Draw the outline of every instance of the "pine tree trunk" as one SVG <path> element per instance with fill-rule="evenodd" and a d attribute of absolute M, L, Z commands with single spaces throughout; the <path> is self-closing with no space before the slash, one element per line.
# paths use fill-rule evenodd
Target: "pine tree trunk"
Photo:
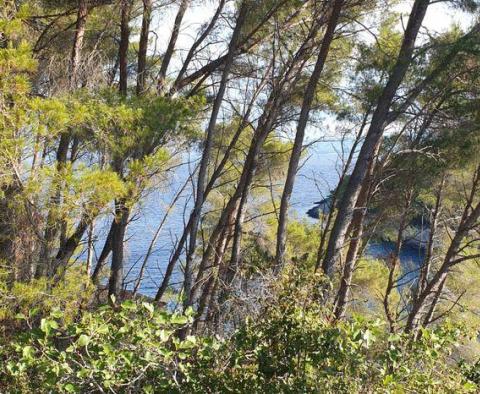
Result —
<path fill-rule="evenodd" d="M 387 83 L 381 94 L 371 121 L 370 126 L 355 165 L 339 207 L 329 240 L 325 256 L 322 265 L 323 271 L 331 277 L 335 265 L 339 260 L 341 252 L 345 242 L 346 235 L 362 185 L 364 181 L 371 163 L 374 159 L 375 148 L 382 137 L 393 99 L 411 63 L 416 39 L 429 4 L 429 0 L 415 0 L 405 32 L 400 51 Z"/>
<path fill-rule="evenodd" d="M 145 91 L 146 73 L 146 65 L 148 45 L 148 40 L 150 27 L 152 8 L 153 0 L 143 0 L 143 9 L 142 24 L 140 36 L 139 45 L 137 65 L 137 80 L 136 91 L 137 95 L 141 95 Z"/>
<path fill-rule="evenodd" d="M 289 163 L 287 175 L 281 199 L 277 232 L 276 254 L 275 261 L 275 271 L 278 272 L 282 267 L 284 262 L 286 241 L 286 229 L 288 209 L 290 198 L 292 193 L 302 151 L 305 132 L 316 91 L 330 48 L 338 22 L 343 4 L 343 0 L 335 0 L 332 7 L 331 12 L 314 69 L 309 80 L 305 93 L 297 128 L 295 139 Z"/>
<path fill-rule="evenodd" d="M 200 222 L 202 206 L 204 205 L 208 165 L 209 164 L 217 120 L 226 89 L 231 68 L 233 64 L 235 52 L 239 39 L 241 30 L 246 18 L 248 8 L 245 2 L 240 7 L 234 31 L 229 46 L 227 58 L 218 90 L 215 100 L 206 134 L 205 146 L 202 155 L 197 184 L 196 197 L 192 217 L 192 221 L 189 239 L 189 246 L 187 251 L 184 275 L 184 294 L 187 306 L 190 299 L 190 295 L 192 283 L 192 261 L 196 246 L 196 238 Z"/>
<path fill-rule="evenodd" d="M 162 60 L 160 71 L 158 79 L 158 87 L 157 85 L 158 92 L 162 92 L 163 90 L 168 67 L 172 58 L 180 31 L 181 24 L 186 11 L 188 6 L 189 6 L 190 0 L 181 0 L 181 2 L 175 19 L 173 28 L 171 36 L 168 44 L 167 49 Z"/>

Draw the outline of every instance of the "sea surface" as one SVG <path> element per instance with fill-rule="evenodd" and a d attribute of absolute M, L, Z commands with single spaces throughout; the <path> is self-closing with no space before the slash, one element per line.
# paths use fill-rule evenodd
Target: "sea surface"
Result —
<path fill-rule="evenodd" d="M 127 278 L 126 282 L 127 288 L 132 288 L 148 250 L 151 246 L 151 253 L 147 262 L 139 292 L 148 296 L 154 296 L 163 278 L 163 274 L 176 241 L 180 237 L 192 206 L 192 184 L 188 180 L 194 164 L 179 164 L 171 173 L 164 187 L 146 194 L 139 205 L 135 208 L 133 218 L 127 231 L 125 254 Z M 340 141 L 322 141 L 308 148 L 297 176 L 291 199 L 291 216 L 310 221 L 316 221 L 307 215 L 307 211 L 324 198 L 335 188 L 338 182 L 343 154 Z M 402 249 L 401 260 L 404 267 L 416 267 L 424 254 L 416 248 L 407 246 Z M 369 245 L 366 252 L 370 255 L 379 258 L 385 257 L 393 248 L 388 242 L 377 242 Z M 106 218 L 97 225 L 96 232 L 97 240 L 95 250 L 96 254 L 100 252 L 111 218 Z M 181 283 L 182 277 L 181 271 L 177 269 L 171 281 L 173 285 Z M 177 198 L 166 219 L 164 218 L 176 196 Z M 157 233 L 156 241 L 151 244 Z M 159 232 L 159 225 L 164 222 Z"/>

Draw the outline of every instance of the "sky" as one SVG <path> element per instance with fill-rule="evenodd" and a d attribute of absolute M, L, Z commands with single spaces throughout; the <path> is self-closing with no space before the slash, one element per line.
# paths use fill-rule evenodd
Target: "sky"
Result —
<path fill-rule="evenodd" d="M 172 60 L 168 73 L 175 73 L 182 66 L 182 54 L 186 53 L 194 41 L 199 28 L 210 20 L 215 11 L 218 1 L 209 0 L 200 2 L 193 1 L 194 4 L 187 9 L 182 25 L 181 32 L 178 39 L 176 47 L 176 55 Z M 423 25 L 422 33 L 427 33 L 432 34 L 444 32 L 453 24 L 459 25 L 466 30 L 473 22 L 473 17 L 467 13 L 453 9 L 444 3 L 440 2 L 429 6 Z M 168 43 L 175 18 L 178 8 L 169 6 L 162 9 L 158 16 L 152 21 L 152 29 L 156 34 L 156 53 L 163 53 Z M 307 131 L 307 140 L 311 141 L 317 139 L 325 134 L 333 136 L 335 134 L 336 122 L 332 119 L 325 117 L 321 130 L 311 126 Z M 398 20 L 399 26 L 406 25 L 413 0 L 400 2 L 394 9 L 403 14 L 403 18 Z M 232 6 L 233 2 L 227 2 Z M 167 24 L 168 30 L 165 29 Z"/>
<path fill-rule="evenodd" d="M 217 1 L 205 1 L 204 4 L 194 4 L 188 8 L 183 21 L 181 33 L 179 37 L 177 47 L 181 50 L 187 50 L 193 41 L 196 33 L 201 24 L 207 22 L 213 14 L 217 5 Z M 453 23 L 458 24 L 465 28 L 472 22 L 471 16 L 467 13 L 453 10 L 443 3 L 436 3 L 429 6 L 423 25 L 431 32 L 444 32 Z M 158 46 L 160 50 L 165 49 L 167 45 L 177 9 L 176 7 L 169 7 L 162 10 L 162 17 L 154 20 L 152 26 L 158 37 Z M 408 15 L 412 1 L 403 1 L 396 9 Z M 165 34 L 165 24 L 169 25 L 168 30 L 169 34 Z M 406 24 L 407 17 L 403 20 Z"/>

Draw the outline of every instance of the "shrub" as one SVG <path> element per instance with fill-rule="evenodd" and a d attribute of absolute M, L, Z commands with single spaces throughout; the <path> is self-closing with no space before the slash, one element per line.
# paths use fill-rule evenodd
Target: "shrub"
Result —
<path fill-rule="evenodd" d="M 449 355 L 463 337 L 463 331 L 456 326 L 446 323 L 433 329 L 423 329 L 415 342 L 408 334 L 389 334 L 384 322 L 357 317 L 345 322 L 333 322 L 326 302 L 329 285 L 322 276 L 299 264 L 287 269 L 272 287 L 272 297 L 262 305 L 262 315 L 248 319 L 230 338 L 221 339 L 204 336 L 184 336 L 185 330 L 194 320 L 194 311 L 188 310 L 186 314 L 171 313 L 140 301 L 127 301 L 116 307 L 104 306 L 85 312 L 75 322 L 65 318 L 65 311 L 54 310 L 35 327 L 21 331 L 14 337 L 0 342 L 0 392 L 36 392 L 40 387 L 43 392 L 188 393 L 425 393 L 464 393 L 477 391 L 478 367 L 458 366 Z"/>
<path fill-rule="evenodd" d="M 117 308 L 106 306 L 101 307 L 93 313 L 87 312 L 75 323 L 62 325 L 63 315 L 61 311 L 53 311 L 50 316 L 41 320 L 40 327 L 23 332 L 10 344 L 3 344 L 2 351 L 5 366 L 0 381 L 10 382 L 7 387 L 9 392 L 35 392 L 39 387 L 45 392 L 96 392 L 104 390 L 115 392 L 178 392 L 181 385 L 190 385 L 189 364 L 194 354 L 200 361 L 202 357 L 202 346 L 210 345 L 210 341 L 206 339 L 201 343 L 197 343 L 197 338 L 188 335 L 183 341 L 176 336 L 176 332 L 192 320 L 191 311 L 185 315 L 172 314 L 156 310 L 151 304 L 126 301 Z"/>

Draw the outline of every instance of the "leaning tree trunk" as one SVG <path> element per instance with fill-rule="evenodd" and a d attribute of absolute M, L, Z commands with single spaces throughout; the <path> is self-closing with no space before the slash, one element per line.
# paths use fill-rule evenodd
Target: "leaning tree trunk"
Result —
<path fill-rule="evenodd" d="M 243 116 L 241 121 L 236 130 L 224 154 L 222 159 L 212 174 L 204 192 L 204 201 L 221 175 L 230 157 L 231 153 L 235 147 L 242 133 L 249 123 L 249 119 L 256 100 L 266 82 L 266 78 L 264 78 L 259 84 Z M 191 229 L 193 217 L 193 212 L 191 212 L 187 225 L 184 228 L 181 236 L 172 254 L 164 274 L 162 282 L 154 299 L 158 301 L 162 298 L 169 285 L 171 277 L 180 257 L 183 252 L 186 241 Z"/>
<path fill-rule="evenodd" d="M 213 106 L 208 127 L 207 127 L 205 144 L 200 165 L 197 184 L 196 197 L 192 217 L 192 222 L 190 230 L 189 245 L 187 252 L 184 274 L 184 286 L 185 306 L 188 306 L 192 282 L 192 261 L 196 246 L 196 240 L 198 229 L 200 223 L 201 211 L 205 198 L 205 193 L 208 165 L 209 164 L 217 120 L 226 89 L 231 68 L 233 64 L 235 53 L 240 36 L 241 29 L 246 19 L 248 6 L 244 0 L 240 7 L 234 31 L 229 46 L 227 58 L 222 75 L 218 91 Z"/>
<path fill-rule="evenodd" d="M 168 44 L 167 49 L 162 60 L 161 66 L 158 79 L 158 84 L 157 88 L 159 92 L 162 92 L 164 87 L 165 79 L 167 73 L 168 67 L 172 58 L 180 31 L 181 24 L 187 8 L 191 0 L 181 0 L 181 2 L 175 19 L 173 28 L 171 36 Z"/>
<path fill-rule="evenodd" d="M 187 306 L 193 305 L 198 290 L 201 285 L 204 273 L 208 263 L 214 253 L 215 246 L 221 233 L 226 225 L 231 214 L 236 208 L 240 199 L 241 199 L 244 191 L 249 189 L 252 183 L 258 164 L 259 154 L 266 139 L 272 130 L 279 114 L 281 110 L 287 101 L 293 86 L 297 83 L 300 74 L 299 70 L 311 54 L 311 41 L 318 31 L 320 24 L 315 24 L 312 28 L 308 36 L 298 49 L 295 54 L 285 66 L 283 72 L 277 77 L 263 110 L 263 112 L 258 121 L 258 125 L 254 133 L 244 164 L 242 172 L 234 193 L 227 203 L 221 214 L 219 219 L 211 234 L 199 265 L 195 282 L 193 284 L 189 299 L 187 301 Z"/>
<path fill-rule="evenodd" d="M 315 272 L 317 272 L 321 265 L 324 254 L 325 244 L 328 238 L 329 233 L 332 221 L 334 217 L 335 209 L 338 200 L 340 196 L 340 191 L 351 165 L 358 145 L 365 130 L 370 113 L 371 107 L 369 107 L 365 114 L 364 114 L 360 128 L 356 135 L 355 140 L 350 150 L 338 181 L 337 186 L 334 191 L 330 203 L 327 218 L 321 234 L 319 245 L 317 252 L 315 268 Z"/>
<path fill-rule="evenodd" d="M 471 190 L 467 200 L 455 234 L 451 241 L 442 263 L 438 270 L 427 283 L 423 291 L 416 297 L 408 315 L 405 327 L 405 332 L 411 332 L 416 330 L 427 312 L 427 309 L 442 286 L 442 284 L 446 279 L 451 269 L 456 265 L 475 257 L 475 255 L 457 257 L 461 248 L 462 243 L 469 233 L 476 225 L 480 218 L 480 202 L 474 205 L 474 200 L 478 192 L 480 184 L 480 165 L 476 171 Z"/>
<path fill-rule="evenodd" d="M 370 199 L 373 186 L 373 181 L 374 165 L 372 165 L 368 175 L 368 179 L 364 183 L 358 199 L 356 208 L 351 225 L 351 237 L 348 251 L 346 256 L 345 263 L 340 281 L 340 286 L 336 298 L 334 309 L 334 315 L 336 320 L 342 319 L 345 315 L 354 270 L 362 242 L 364 225 L 365 220 L 367 213 L 367 207 Z"/>
<path fill-rule="evenodd" d="M 124 240 L 129 217 L 130 212 L 126 205 L 125 199 L 121 199 L 116 202 L 115 217 L 115 221 L 112 234 L 112 241 L 111 245 L 112 251 L 112 258 L 109 282 L 109 296 L 113 296 L 118 297 L 121 293 L 123 284 L 124 268 Z"/>
<path fill-rule="evenodd" d="M 275 265 L 275 271 L 278 272 L 281 268 L 284 262 L 286 241 L 286 226 L 289 202 L 292 192 L 303 146 L 305 131 L 308 121 L 310 112 L 315 95 L 317 86 L 325 64 L 339 19 L 343 3 L 343 0 L 335 0 L 332 7 L 331 12 L 314 69 L 309 80 L 305 93 L 297 128 L 295 139 L 289 163 L 288 170 L 280 205 L 277 234 Z"/>
<path fill-rule="evenodd" d="M 374 158 L 375 147 L 382 137 L 384 129 L 394 97 L 408 69 L 413 57 L 414 47 L 416 39 L 429 4 L 429 0 L 415 0 L 405 32 L 401 48 L 395 64 L 392 70 L 388 81 L 380 96 L 367 133 L 366 138 L 363 144 L 339 207 L 329 240 L 325 256 L 322 265 L 323 271 L 331 277 L 335 265 L 338 261 L 345 242 L 346 235 L 362 185 L 365 179 L 371 162 Z"/>
<path fill-rule="evenodd" d="M 416 299 L 424 290 L 427 284 L 428 279 L 430 274 L 431 262 L 433 257 L 435 237 L 436 237 L 438 226 L 438 221 L 441 209 L 442 209 L 442 200 L 443 190 L 445 182 L 445 175 L 443 175 L 439 188 L 436 194 L 435 206 L 433 210 L 431 219 L 430 228 L 430 232 L 428 241 L 424 260 L 421 268 L 417 287 L 414 298 Z"/>
<path fill-rule="evenodd" d="M 141 95 L 145 91 L 146 73 L 146 61 L 147 57 L 148 41 L 151 19 L 153 0 L 143 0 L 143 11 L 142 24 L 140 36 L 139 45 L 137 65 L 137 80 L 136 91 L 137 95 Z"/>
<path fill-rule="evenodd" d="M 400 263 L 400 253 L 403 245 L 404 237 L 404 233 L 407 226 L 407 216 L 409 212 L 413 197 L 413 190 L 410 190 L 406 193 L 405 204 L 400 221 L 394 251 L 391 253 L 390 258 L 389 275 L 383 301 L 384 310 L 389 326 L 390 332 L 393 333 L 396 331 L 397 317 L 398 319 L 397 313 L 392 311 L 390 301 L 390 297 L 396 282 L 395 275 Z"/>

